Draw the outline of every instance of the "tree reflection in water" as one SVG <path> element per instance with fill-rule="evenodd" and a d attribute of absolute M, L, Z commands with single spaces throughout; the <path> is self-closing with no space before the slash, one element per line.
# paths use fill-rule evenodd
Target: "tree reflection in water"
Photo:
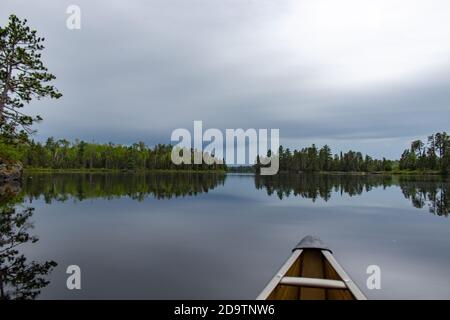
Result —
<path fill-rule="evenodd" d="M 0 299 L 35 299 L 40 293 L 42 288 L 46 287 L 49 283 L 47 276 L 57 264 L 53 261 L 48 261 L 41 263 L 34 261 L 28 261 L 24 254 L 20 252 L 21 245 L 34 243 L 38 241 L 38 237 L 28 234 L 33 227 L 30 219 L 35 208 L 22 206 L 25 202 L 42 197 L 48 203 L 73 199 L 80 201 L 93 198 L 101 198 L 110 199 L 125 196 L 140 201 L 149 196 L 161 199 L 184 196 L 192 196 L 205 193 L 219 185 L 223 185 L 225 181 L 225 175 L 212 173 L 157 173 L 153 174 L 35 174 L 24 178 L 22 184 L 6 185 L 0 186 Z"/>
<path fill-rule="evenodd" d="M 95 198 L 111 199 L 125 196 L 140 201 L 148 197 L 159 199 L 200 195 L 225 183 L 226 176 L 222 174 L 206 173 L 157 173 L 153 174 L 34 174 L 30 177 L 25 177 L 21 187 L 17 185 L 0 185 L 0 299 L 35 299 L 42 289 L 50 283 L 46 278 L 56 265 L 54 261 L 39 262 L 29 261 L 20 250 L 20 245 L 36 243 L 37 238 L 29 233 L 33 226 L 29 221 L 33 213 L 33 208 L 22 207 L 24 202 L 39 198 L 44 199 L 47 203 L 72 199 L 79 201 Z M 431 213 L 441 216 L 448 216 L 450 212 L 449 190 L 450 186 L 449 180 L 439 177 L 364 175 L 311 174 L 281 175 L 274 176 L 255 176 L 254 181 L 256 189 L 265 189 L 268 195 L 275 195 L 281 199 L 292 196 L 315 200 L 320 199 L 327 201 L 336 194 L 357 196 L 376 188 L 400 187 L 403 194 L 417 208 L 427 207 Z"/>
<path fill-rule="evenodd" d="M 34 261 L 28 261 L 24 254 L 20 253 L 20 246 L 24 244 L 37 242 L 38 238 L 29 234 L 30 229 L 34 227 L 29 221 L 34 209 L 30 207 L 26 208 L 22 208 L 17 204 L 21 202 L 17 195 L 20 189 L 18 184 L 14 185 L 9 184 L 0 186 L 0 300 L 19 299 L 34 299 L 39 295 L 42 288 L 46 287 L 50 282 L 45 278 L 57 264 L 53 261 L 48 261 L 41 263 Z"/>
<path fill-rule="evenodd" d="M 258 189 L 266 189 L 268 195 L 275 195 L 280 199 L 292 196 L 300 197 L 314 200 L 321 199 L 328 201 L 331 197 L 333 192 L 353 196 L 360 195 L 364 192 L 368 192 L 374 188 L 385 188 L 393 186 L 399 186 L 404 196 L 411 201 L 412 205 L 417 208 L 421 208 L 428 206 L 429 212 L 441 216 L 448 216 L 450 213 L 450 198 L 449 194 L 450 182 L 447 178 L 436 176 L 398 176 L 376 175 L 349 175 L 327 174 L 292 174 L 288 175 L 281 174 L 274 176 L 255 176 L 255 187 Z"/>
<path fill-rule="evenodd" d="M 448 180 L 440 178 L 436 178 L 432 180 L 423 178 L 418 178 L 412 179 L 408 177 L 401 177 L 399 180 L 399 184 L 405 197 L 410 200 L 415 208 L 422 208 L 428 205 L 429 212 L 436 215 L 449 217 L 450 212 L 450 195 L 449 197 L 450 183 Z"/>
<path fill-rule="evenodd" d="M 24 179 L 23 186 L 24 195 L 31 200 L 43 196 L 46 202 L 49 203 L 53 200 L 60 201 L 67 201 L 69 198 L 81 201 L 86 199 L 97 198 L 111 199 L 125 196 L 138 201 L 142 201 L 149 196 L 159 199 L 168 199 L 176 197 L 192 196 L 205 193 L 219 185 L 223 185 L 225 181 L 226 175 L 218 173 L 163 173 L 141 174 L 103 174 L 99 173 L 93 174 L 65 174 L 35 174 Z"/>

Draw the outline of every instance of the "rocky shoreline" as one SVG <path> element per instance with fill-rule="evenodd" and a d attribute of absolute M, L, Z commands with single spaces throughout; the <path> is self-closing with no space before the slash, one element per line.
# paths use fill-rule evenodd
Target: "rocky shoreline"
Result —
<path fill-rule="evenodd" d="M 0 185 L 4 183 L 6 183 L 20 180 L 23 172 L 23 167 L 21 163 L 19 162 L 13 163 L 9 163 L 5 162 L 0 159 Z"/>

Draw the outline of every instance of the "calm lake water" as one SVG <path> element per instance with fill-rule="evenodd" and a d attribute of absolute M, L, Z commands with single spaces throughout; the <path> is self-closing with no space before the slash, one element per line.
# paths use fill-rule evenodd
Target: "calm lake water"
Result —
<path fill-rule="evenodd" d="M 317 235 L 333 249 L 336 258 L 370 299 L 422 298 L 429 299 L 450 299 L 450 182 L 437 177 L 414 177 L 323 175 L 297 175 L 257 178 L 251 175 L 174 174 L 127 175 L 121 174 L 34 174 L 24 178 L 18 195 L 9 200 L 11 206 L 16 206 L 16 213 L 27 207 L 35 208 L 27 220 L 31 228 L 27 232 L 38 237 L 40 241 L 22 244 L 19 249 L 30 262 L 56 261 L 57 265 L 45 278 L 50 281 L 35 298 L 90 299 L 119 298 L 132 299 L 254 299 L 288 256 L 292 247 L 307 234 Z M 82 273 L 82 290 L 68 290 L 66 286 L 66 268 L 70 265 L 79 265 Z M 381 290 L 369 290 L 366 286 L 368 265 L 378 265 L 381 269 Z M 14 219 L 2 219 L 3 224 L 15 224 Z"/>

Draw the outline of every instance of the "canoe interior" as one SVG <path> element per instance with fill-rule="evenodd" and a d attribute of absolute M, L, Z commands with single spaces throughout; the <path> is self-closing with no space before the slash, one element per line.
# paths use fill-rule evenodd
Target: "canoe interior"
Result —
<path fill-rule="evenodd" d="M 284 276 L 297 277 L 317 278 L 321 279 L 342 280 L 320 250 L 305 249 L 302 253 L 291 266 Z M 356 300 L 350 290 L 346 289 L 335 289 L 321 288 L 301 287 L 288 285 L 278 284 L 268 297 L 267 300 Z"/>

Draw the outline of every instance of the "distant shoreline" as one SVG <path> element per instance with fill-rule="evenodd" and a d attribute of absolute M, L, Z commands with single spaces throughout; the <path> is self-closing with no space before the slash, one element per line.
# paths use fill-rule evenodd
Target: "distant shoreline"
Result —
<path fill-rule="evenodd" d="M 122 173 L 131 174 L 154 173 L 220 173 L 224 174 L 227 172 L 223 170 L 185 170 L 161 169 L 147 170 L 149 169 L 141 170 L 131 170 L 109 169 L 62 169 L 40 168 L 24 168 L 24 173 Z"/>
<path fill-rule="evenodd" d="M 24 168 L 24 173 L 121 173 L 132 174 L 155 173 L 206 173 L 237 174 L 241 173 L 252 174 L 256 174 L 253 172 L 236 172 L 232 170 L 227 171 L 223 170 L 188 170 L 158 169 L 150 170 L 146 169 L 142 170 L 131 170 L 109 169 L 66 169 L 38 168 Z M 404 170 L 395 170 L 391 171 L 358 172 L 332 171 L 299 172 L 295 173 L 291 172 L 279 172 L 278 175 L 289 174 L 315 174 L 338 175 L 426 175 L 441 176 L 445 175 L 438 171 Z"/>
<path fill-rule="evenodd" d="M 410 170 L 412 171 L 404 170 L 393 170 L 391 171 L 383 171 L 361 172 L 356 172 L 334 171 L 324 171 L 318 172 L 316 173 L 323 174 L 330 174 L 342 175 L 346 174 L 351 175 L 445 175 L 438 171 L 430 171 Z M 306 173 L 308 172 L 304 172 L 302 173 Z"/>

